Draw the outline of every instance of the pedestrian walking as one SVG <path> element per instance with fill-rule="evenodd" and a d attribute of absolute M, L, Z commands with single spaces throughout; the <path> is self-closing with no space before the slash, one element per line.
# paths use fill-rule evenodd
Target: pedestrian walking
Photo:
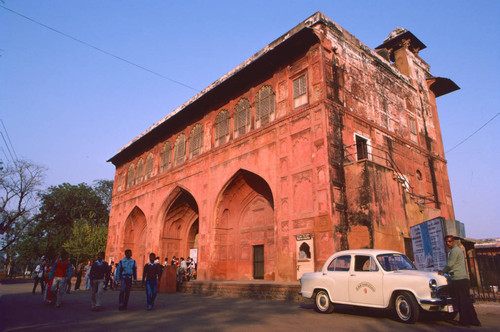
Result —
<path fill-rule="evenodd" d="M 66 294 L 70 294 L 71 286 L 71 279 L 73 275 L 75 270 L 75 266 L 71 264 L 71 260 L 70 263 L 71 272 L 70 276 L 67 280 Z"/>
<path fill-rule="evenodd" d="M 115 268 L 113 274 L 113 279 L 114 289 L 118 289 L 120 282 L 118 274 L 119 270 L 118 269 L 118 262 L 115 266 Z"/>
<path fill-rule="evenodd" d="M 84 268 L 85 276 L 85 290 L 90 290 L 90 281 L 89 276 L 90 278 L 91 261 L 89 260 L 87 264 Z"/>
<path fill-rule="evenodd" d="M 187 264 L 183 257 L 182 258 L 181 256 L 180 261 L 177 271 L 178 275 L 177 280 L 179 284 L 181 284 L 185 281 L 186 277 L 187 269 Z"/>
<path fill-rule="evenodd" d="M 137 266 L 135 260 L 131 258 L 132 256 L 132 250 L 128 249 L 124 251 L 126 257 L 121 260 L 118 264 L 117 268 L 118 272 L 117 272 L 120 282 L 119 308 L 119 310 L 126 310 L 127 308 L 131 288 L 132 284 L 132 279 L 135 283 L 137 280 Z"/>
<path fill-rule="evenodd" d="M 91 302 L 92 303 L 91 310 L 94 311 L 99 311 L 101 307 L 101 302 L 103 290 L 104 282 L 105 278 L 108 278 L 109 272 L 108 263 L 103 260 L 104 256 L 104 252 L 100 252 L 97 256 L 97 260 L 91 265 L 90 274 L 90 280 L 92 289 L 92 293 Z"/>
<path fill-rule="evenodd" d="M 188 280 L 195 279 L 195 271 L 194 273 L 196 266 L 196 262 L 195 264 L 194 258 L 191 258 L 191 259 L 188 265 Z"/>
<path fill-rule="evenodd" d="M 42 294 L 42 296 L 45 290 L 45 276 L 47 268 L 47 259 L 43 258 L 41 264 L 37 265 L 37 266 L 34 271 L 35 276 L 34 279 L 34 284 L 32 292 L 33 296 L 35 294 L 38 283 L 40 283 L 41 290 Z"/>
<path fill-rule="evenodd" d="M 109 266 L 108 267 L 108 274 L 106 275 L 106 279 L 104 285 L 104 290 L 106 291 L 109 283 L 109 287 L 113 290 L 113 277 L 114 267 L 114 263 L 115 262 L 111 261 Z"/>
<path fill-rule="evenodd" d="M 468 326 L 472 325 L 477 326 L 481 325 L 479 321 L 470 296 L 470 284 L 467 273 L 464 253 L 460 247 L 456 244 L 455 237 L 451 235 L 448 235 L 444 238 L 449 250 L 447 262 L 445 268 L 439 273 L 448 273 L 451 277 L 449 282 L 450 290 L 450 295 L 456 299 L 456 309 L 458 309 L 459 315 L 459 324 L 463 326 Z"/>
<path fill-rule="evenodd" d="M 55 261 L 51 269 L 49 276 L 49 280 L 52 280 L 51 295 L 52 301 L 56 298 L 56 308 L 60 308 L 63 296 L 66 290 L 68 278 L 71 278 L 71 267 L 70 263 L 68 259 L 68 253 L 65 251 L 63 251 L 60 258 Z"/>
<path fill-rule="evenodd" d="M 82 261 L 77 265 L 75 272 L 76 272 L 76 279 L 74 291 L 81 289 L 80 288 L 82 276 L 84 271 L 83 270 L 86 262 Z"/>
<path fill-rule="evenodd" d="M 147 305 L 147 310 L 152 310 L 157 293 L 158 289 L 158 284 L 162 268 L 160 264 L 155 261 L 155 254 L 151 253 L 149 257 L 150 262 L 145 265 L 143 270 L 142 285 L 143 288 L 145 284 L 146 289 Z"/>
<path fill-rule="evenodd" d="M 52 269 L 52 267 L 49 260 L 47 258 L 47 269 L 45 275 L 45 286 L 46 284 L 45 290 L 43 294 L 43 299 L 46 304 L 53 304 L 53 299 L 51 295 L 51 291 L 53 279 L 49 279 L 49 276 Z"/>

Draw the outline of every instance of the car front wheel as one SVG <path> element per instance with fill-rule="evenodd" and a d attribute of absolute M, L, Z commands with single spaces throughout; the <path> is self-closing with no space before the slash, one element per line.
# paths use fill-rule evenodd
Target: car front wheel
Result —
<path fill-rule="evenodd" d="M 420 310 L 419 306 L 413 295 L 407 292 L 402 292 L 397 294 L 394 301 L 394 309 L 398 319 L 402 322 L 411 324 L 415 323 L 418 319 Z"/>
<path fill-rule="evenodd" d="M 333 304 L 330 300 L 328 293 L 325 290 L 321 290 L 316 293 L 315 300 L 315 302 L 316 308 L 318 312 L 327 314 L 333 312 L 334 308 Z"/>

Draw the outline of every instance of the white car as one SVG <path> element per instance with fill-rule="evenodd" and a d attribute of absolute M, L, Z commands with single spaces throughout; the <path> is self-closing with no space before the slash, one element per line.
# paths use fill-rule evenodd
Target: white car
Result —
<path fill-rule="evenodd" d="M 448 318 L 452 318 L 457 314 L 453 310 L 453 299 L 447 295 L 447 281 L 445 277 L 435 272 L 419 271 L 405 255 L 395 251 L 368 249 L 338 251 L 328 259 L 321 270 L 311 273 L 305 273 L 301 278 L 301 295 L 306 298 L 314 298 L 317 310 L 322 313 L 332 313 L 335 304 L 343 304 L 369 307 L 393 309 L 400 321 L 407 323 L 414 323 L 418 320 L 420 309 L 437 312 L 444 312 Z"/>

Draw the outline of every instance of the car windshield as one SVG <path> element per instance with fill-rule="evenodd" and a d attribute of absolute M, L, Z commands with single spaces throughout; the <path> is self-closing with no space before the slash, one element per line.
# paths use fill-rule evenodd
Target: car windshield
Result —
<path fill-rule="evenodd" d="M 377 255 L 377 259 L 380 264 L 385 271 L 408 270 L 417 270 L 414 264 L 403 254 L 392 253 L 390 254 L 385 254 Z"/>

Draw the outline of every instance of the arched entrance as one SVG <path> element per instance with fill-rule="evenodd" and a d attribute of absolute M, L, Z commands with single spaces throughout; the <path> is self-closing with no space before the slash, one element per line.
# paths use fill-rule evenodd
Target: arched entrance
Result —
<path fill-rule="evenodd" d="M 171 202 L 167 208 L 165 213 L 161 241 L 161 252 L 160 256 L 167 257 L 170 261 L 174 255 L 178 258 L 182 257 L 185 259 L 190 256 L 191 249 L 197 249 L 199 228 L 198 206 L 193 196 L 188 192 L 181 188 L 176 188 L 170 196 L 168 200 Z"/>
<path fill-rule="evenodd" d="M 139 279 L 142 274 L 142 270 L 146 261 L 147 261 L 146 255 L 147 255 L 145 246 L 146 238 L 146 227 L 147 225 L 146 218 L 142 210 L 137 207 L 135 207 L 132 211 L 127 218 L 125 222 L 125 232 L 124 241 L 121 254 L 123 255 L 126 249 L 131 249 L 133 257 L 137 263 L 138 271 L 137 271 Z"/>
<path fill-rule="evenodd" d="M 265 180 L 253 173 L 241 169 L 227 184 L 219 196 L 216 211 L 216 220 L 213 231 L 214 240 L 212 249 L 213 253 L 210 268 L 210 277 L 217 280 L 244 280 L 261 279 L 274 280 L 275 271 L 274 216 L 274 205 L 272 192 Z"/>

